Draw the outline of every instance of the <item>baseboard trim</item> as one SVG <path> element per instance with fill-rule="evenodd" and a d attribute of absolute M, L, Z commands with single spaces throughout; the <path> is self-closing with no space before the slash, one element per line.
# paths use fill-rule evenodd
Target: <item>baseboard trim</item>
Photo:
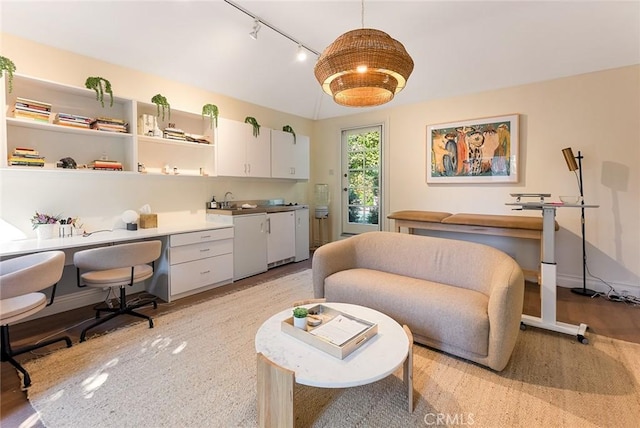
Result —
<path fill-rule="evenodd" d="M 583 285 L 583 281 L 581 276 L 564 275 L 558 274 L 557 277 L 557 285 L 564 288 L 581 288 Z M 615 290 L 618 294 L 625 290 L 630 294 L 640 297 L 640 286 L 626 283 L 618 283 L 610 281 L 607 281 Z M 588 277 L 586 281 L 586 288 L 603 293 L 609 292 L 609 287 L 601 281 Z"/>

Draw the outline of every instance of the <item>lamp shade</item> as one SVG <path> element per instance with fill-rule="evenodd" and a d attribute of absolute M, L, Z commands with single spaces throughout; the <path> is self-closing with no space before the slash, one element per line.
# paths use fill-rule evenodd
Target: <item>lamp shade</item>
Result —
<path fill-rule="evenodd" d="M 578 166 L 575 160 L 575 157 L 573 153 L 571 148 L 570 147 L 562 150 L 565 160 L 570 171 L 574 171 L 578 170 Z"/>
<path fill-rule="evenodd" d="M 326 93 L 332 96 L 335 102 L 342 105 L 354 107 L 361 107 L 381 105 L 392 100 L 395 94 L 401 91 L 406 85 L 408 79 L 414 68 L 414 63 L 402 44 L 383 31 L 363 28 L 347 32 L 340 36 L 330 45 L 326 48 L 319 58 L 315 66 L 314 71 L 316 78 Z"/>

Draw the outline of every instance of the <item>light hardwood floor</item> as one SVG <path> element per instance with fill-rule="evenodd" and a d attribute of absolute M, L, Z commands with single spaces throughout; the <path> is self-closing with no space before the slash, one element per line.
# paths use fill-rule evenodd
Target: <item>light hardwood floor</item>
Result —
<path fill-rule="evenodd" d="M 590 298 L 577 295 L 564 288 L 558 288 L 558 320 L 572 324 L 585 323 L 589 325 L 588 336 L 590 332 L 623 340 L 640 343 L 640 307 L 617 302 L 608 301 L 602 298 Z M 11 327 L 11 337 L 14 347 L 32 343 L 62 330 L 69 329 L 64 333 L 70 336 L 76 347 L 82 327 L 78 324 L 95 316 L 92 307 L 88 306 L 63 313 L 19 324 Z M 0 425 L 7 428 L 20 427 L 23 422 L 34 416 L 34 410 L 30 405 L 21 386 L 16 370 L 9 363 L 1 363 L 1 388 Z M 147 308 L 142 310 L 151 315 L 173 311 L 197 302 L 213 298 L 227 292 L 248 287 L 298 271 L 311 268 L 311 260 L 272 268 L 267 272 L 212 290 L 179 300 L 171 304 L 160 304 L 157 310 Z M 525 297 L 524 313 L 539 317 L 540 301 L 537 284 L 527 283 Z M 121 316 L 94 330 L 96 333 L 131 323 L 131 317 Z M 35 356 L 25 354 L 18 357 L 18 361 L 24 361 Z M 38 421 L 34 424 L 26 426 L 42 427 Z M 575 340 L 568 336 L 566 340 Z M 50 349 L 59 345 L 55 344 Z"/>

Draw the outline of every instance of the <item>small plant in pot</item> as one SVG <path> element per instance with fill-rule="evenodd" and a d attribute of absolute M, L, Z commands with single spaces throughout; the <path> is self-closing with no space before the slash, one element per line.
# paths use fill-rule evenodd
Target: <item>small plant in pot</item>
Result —
<path fill-rule="evenodd" d="M 305 329 L 307 324 L 308 309 L 307 309 L 303 307 L 296 307 L 293 311 L 293 318 L 294 326 L 298 328 Z"/>
<path fill-rule="evenodd" d="M 113 95 L 111 83 L 107 79 L 100 77 L 95 77 L 91 76 L 86 79 L 85 84 L 86 89 L 93 89 L 96 93 L 96 98 L 101 104 L 104 109 L 104 94 L 106 93 L 110 95 L 110 107 L 113 107 Z"/>

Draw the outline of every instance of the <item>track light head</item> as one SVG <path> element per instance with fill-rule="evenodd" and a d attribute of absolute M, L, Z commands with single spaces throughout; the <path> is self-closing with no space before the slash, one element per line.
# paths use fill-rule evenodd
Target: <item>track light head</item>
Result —
<path fill-rule="evenodd" d="M 252 30 L 249 34 L 250 36 L 253 40 L 257 40 L 258 36 L 258 33 L 261 27 L 261 25 L 258 19 L 255 19 L 254 21 L 254 25 Z"/>
<path fill-rule="evenodd" d="M 299 44 L 298 49 L 296 56 L 296 59 L 300 62 L 302 62 L 306 60 L 307 58 L 307 52 L 301 44 L 300 46 Z"/>

